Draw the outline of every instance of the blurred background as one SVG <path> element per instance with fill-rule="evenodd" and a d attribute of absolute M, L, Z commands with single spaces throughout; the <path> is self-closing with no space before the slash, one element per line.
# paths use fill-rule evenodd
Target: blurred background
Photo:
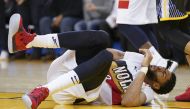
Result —
<path fill-rule="evenodd" d="M 92 30 L 104 30 L 110 34 L 110 39 L 111 43 L 110 47 L 118 49 L 125 51 L 127 50 L 132 51 L 137 51 L 130 43 L 118 30 L 116 23 L 115 24 L 116 18 L 116 0 L 0 0 L 0 60 L 6 60 L 13 61 L 16 59 L 37 60 L 46 61 L 52 60 L 59 56 L 66 51 L 66 48 L 54 49 L 49 49 L 33 48 L 29 50 L 16 53 L 10 55 L 7 50 L 7 43 L 9 19 L 13 13 L 19 13 L 23 18 L 23 23 L 25 28 L 31 33 L 43 34 L 65 32 L 69 31 Z M 159 50 L 162 56 L 168 58 L 175 60 L 181 64 L 186 64 L 183 51 L 178 50 L 175 46 L 170 43 L 165 38 L 155 31 L 156 36 L 159 44 Z"/>
<path fill-rule="evenodd" d="M 138 51 L 128 40 L 126 37 L 121 34 L 116 23 L 116 18 L 117 0 L 0 0 L 0 92 L 12 92 L 21 93 L 26 92 L 34 87 L 38 85 L 46 82 L 46 73 L 51 62 L 67 50 L 66 48 L 53 49 L 37 48 L 33 48 L 26 51 L 18 52 L 13 54 L 9 54 L 7 46 L 8 31 L 9 23 L 9 19 L 12 14 L 17 13 L 21 14 L 23 21 L 24 26 L 28 32 L 38 34 L 59 33 L 71 31 L 92 30 L 103 30 L 107 32 L 110 36 L 110 41 L 111 43 L 109 47 L 118 49 L 124 51 Z M 184 51 L 178 49 L 178 47 L 170 42 L 166 37 L 158 32 L 156 28 L 158 24 L 154 24 L 155 32 L 154 30 L 159 46 L 159 51 L 161 55 L 165 58 L 171 59 L 177 61 L 181 66 L 177 71 L 177 77 L 179 77 L 177 84 L 174 90 L 170 95 L 169 100 L 174 100 L 174 97 L 185 89 L 189 85 L 190 79 L 189 68 L 186 61 Z M 190 27 L 190 20 L 188 19 L 180 20 L 186 22 L 186 26 Z M 187 0 L 186 4 L 186 8 L 190 11 L 190 0 Z M 182 28 L 185 24 L 180 23 Z M 7 103 L 6 105 L 4 109 L 7 109 Z M 8 105 L 12 103 L 13 102 L 8 102 Z M 20 101 L 20 94 L 18 97 Z M 2 101 L 5 99 L 1 99 Z"/>

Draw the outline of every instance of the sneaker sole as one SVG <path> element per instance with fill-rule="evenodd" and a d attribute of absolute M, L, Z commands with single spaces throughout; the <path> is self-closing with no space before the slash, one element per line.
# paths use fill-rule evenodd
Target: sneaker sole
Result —
<path fill-rule="evenodd" d="M 27 108 L 28 109 L 32 109 L 31 106 L 32 106 L 32 102 L 28 95 L 27 96 L 26 94 L 22 96 L 22 99 L 24 103 Z"/>
<path fill-rule="evenodd" d="M 14 36 L 17 31 L 18 33 L 20 22 L 21 17 L 20 14 L 13 14 L 10 19 L 9 21 L 9 25 L 8 40 L 8 49 L 10 53 L 14 53 L 13 48 L 13 36 Z"/>

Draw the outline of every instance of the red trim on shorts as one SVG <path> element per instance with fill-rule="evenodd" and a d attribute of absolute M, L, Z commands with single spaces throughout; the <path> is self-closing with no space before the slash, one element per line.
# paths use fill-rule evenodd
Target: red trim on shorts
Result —
<path fill-rule="evenodd" d="M 112 104 L 115 105 L 120 105 L 121 103 L 121 99 L 122 101 L 121 94 L 122 96 L 121 92 L 116 85 L 112 79 L 110 80 L 106 80 L 106 81 L 110 86 L 112 90 Z M 110 77 L 112 78 L 111 75 Z M 110 73 L 109 72 L 109 74 L 110 74 Z"/>

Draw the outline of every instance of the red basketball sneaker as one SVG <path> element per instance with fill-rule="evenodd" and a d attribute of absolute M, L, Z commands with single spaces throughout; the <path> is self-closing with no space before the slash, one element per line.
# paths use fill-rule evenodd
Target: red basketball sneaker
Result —
<path fill-rule="evenodd" d="M 28 109 L 37 109 L 37 108 L 40 104 L 41 102 L 45 100 L 48 96 L 49 94 L 49 92 L 48 88 L 44 87 L 38 87 L 36 88 L 31 92 L 28 94 L 23 95 L 22 99 L 27 108 Z"/>
<path fill-rule="evenodd" d="M 175 97 L 176 101 L 190 101 L 190 87 L 188 87 L 185 92 Z"/>
<path fill-rule="evenodd" d="M 26 50 L 26 48 L 27 50 L 26 45 L 33 40 L 36 35 L 35 34 L 31 34 L 27 32 L 26 31 L 23 26 L 22 22 L 22 18 L 21 18 L 20 14 L 13 14 L 10 19 L 9 23 L 9 27 L 8 42 L 8 48 L 10 53 L 13 53 L 17 51 Z"/>

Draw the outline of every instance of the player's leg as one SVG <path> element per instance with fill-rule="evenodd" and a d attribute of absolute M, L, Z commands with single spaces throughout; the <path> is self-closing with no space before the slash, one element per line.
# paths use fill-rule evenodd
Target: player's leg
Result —
<path fill-rule="evenodd" d="M 55 79 L 51 81 L 45 85 L 44 86 L 35 88 L 32 92 L 23 96 L 23 100 L 28 109 L 36 109 L 41 102 L 42 101 L 46 99 L 49 94 L 51 94 L 60 90 L 63 90 L 78 84 L 81 83 L 85 83 L 91 79 L 94 78 L 100 78 L 100 80 L 97 80 L 96 84 L 91 84 L 92 87 L 95 88 L 100 85 L 101 82 L 103 82 L 103 79 L 101 78 L 105 78 L 109 69 L 110 66 L 113 59 L 113 57 L 111 53 L 106 50 L 102 50 L 102 51 L 97 54 L 97 55 L 85 62 L 81 64 L 71 71 L 67 73 L 63 74 Z M 101 74 L 102 72 L 104 77 L 97 77 Z M 86 88 L 85 86 L 84 88 Z M 92 88 L 91 86 L 90 88 Z"/>
<path fill-rule="evenodd" d="M 56 81 L 49 82 L 45 87 L 49 87 L 47 88 L 51 91 L 49 92 L 52 93 L 58 91 L 60 89 L 65 89 L 74 85 L 79 84 L 77 83 L 82 83 L 89 80 L 93 78 L 98 78 L 100 77 L 96 77 L 100 74 L 98 73 L 103 73 L 105 74 L 104 77 L 105 78 L 108 72 L 106 72 L 105 73 L 105 68 L 108 71 L 110 66 L 113 59 L 113 57 L 111 53 L 106 50 L 103 50 L 100 52 L 95 56 L 91 59 L 87 60 L 89 61 L 84 62 L 79 65 L 73 70 L 65 74 L 64 74 L 56 79 L 55 79 Z M 91 84 L 92 86 L 96 84 Z M 101 83 L 103 81 L 102 79 Z"/>
<path fill-rule="evenodd" d="M 176 46 L 179 50 L 184 51 L 184 52 L 187 56 L 185 57 L 187 57 L 187 61 L 190 62 L 189 56 L 190 54 L 190 35 L 187 34 L 183 32 L 177 27 L 176 28 L 174 24 L 175 23 L 173 20 L 172 22 L 165 22 L 159 24 L 159 29 L 160 33 L 164 35 L 167 39 L 175 45 L 176 45 Z M 173 22 L 174 22 L 174 23 L 171 23 Z"/>
<path fill-rule="evenodd" d="M 142 49 L 149 49 L 151 52 L 153 56 L 153 60 L 151 61 L 151 65 L 158 65 L 159 61 L 162 59 L 163 59 L 161 55 L 160 55 L 156 49 L 149 40 L 148 36 L 147 35 L 149 34 L 144 32 L 149 32 L 149 30 L 145 31 L 146 29 L 145 25 L 143 28 L 142 26 L 130 25 L 120 24 L 119 27 L 120 32 L 124 35 L 123 36 L 127 38 L 133 45 L 137 50 L 141 48 Z M 158 41 L 153 41 L 153 43 L 156 42 Z M 158 43 L 153 44 L 155 45 Z"/>
<path fill-rule="evenodd" d="M 79 49 L 90 49 L 94 47 L 94 46 L 98 46 L 101 48 L 106 48 L 109 44 L 109 40 L 108 34 L 102 31 L 84 31 L 72 32 L 68 32 L 57 34 L 53 34 L 39 35 L 31 34 L 25 31 L 25 30 L 22 25 L 22 19 L 20 15 L 19 14 L 15 14 L 10 18 L 9 35 L 8 42 L 9 50 L 11 53 L 33 47 L 53 48 L 57 48 L 64 47 L 70 49 L 78 50 Z"/>
<path fill-rule="evenodd" d="M 113 59 L 113 55 L 110 51 L 106 50 L 103 50 L 91 59 L 88 61 L 84 63 L 80 64 L 80 67 L 78 67 L 74 70 L 77 72 L 81 72 L 80 73 L 79 79 L 84 81 L 80 82 L 82 83 L 85 90 L 86 91 L 88 91 L 96 88 L 101 85 L 107 75 Z"/>
<path fill-rule="evenodd" d="M 182 93 L 175 97 L 176 100 L 179 101 L 190 101 L 190 86 L 186 88 L 188 89 L 184 90 L 186 91 Z M 187 0 L 186 9 L 189 15 L 190 15 L 190 1 L 188 0 Z M 188 42 L 185 47 L 185 50 L 183 51 L 190 53 L 190 42 Z M 190 55 L 186 55 L 187 62 L 189 63 L 190 66 Z M 189 16 L 188 22 L 188 26 L 190 23 L 190 19 L 189 21 L 190 17 Z"/>
<path fill-rule="evenodd" d="M 120 24 L 119 27 L 120 32 L 124 35 L 123 36 L 129 40 L 137 50 L 140 48 L 141 48 L 141 46 L 148 42 L 149 42 L 149 46 L 148 47 L 152 46 L 152 45 L 147 36 L 147 35 L 139 26 L 133 25 Z"/>
<path fill-rule="evenodd" d="M 189 16 L 188 20 L 189 19 L 190 19 L 190 1 L 188 0 L 186 0 L 186 11 Z M 190 24 L 190 20 L 188 22 L 189 26 Z"/>
<path fill-rule="evenodd" d="M 154 45 L 158 46 L 157 43 L 157 41 L 153 41 L 151 43 L 147 35 L 149 34 L 145 32 L 149 32 L 149 30 L 145 31 L 146 30 L 146 26 L 142 27 L 144 26 L 139 27 L 141 26 L 132 25 L 128 25 L 122 24 L 123 25 L 119 25 L 119 29 L 120 31 L 123 35 L 125 37 L 130 41 L 137 50 L 141 48 L 142 49 L 150 49 L 151 52 L 156 52 L 153 54 L 157 53 L 155 54 L 159 54 L 155 48 L 152 43 L 156 43 Z M 152 38 L 152 40 L 157 40 L 154 38 Z"/>
<path fill-rule="evenodd" d="M 142 29 L 148 38 L 150 43 L 158 50 L 159 49 L 156 35 L 155 26 L 154 24 L 146 24 L 148 25 L 143 25 L 139 26 L 140 28 L 141 29 Z M 141 36 L 142 38 L 146 36 Z"/>

